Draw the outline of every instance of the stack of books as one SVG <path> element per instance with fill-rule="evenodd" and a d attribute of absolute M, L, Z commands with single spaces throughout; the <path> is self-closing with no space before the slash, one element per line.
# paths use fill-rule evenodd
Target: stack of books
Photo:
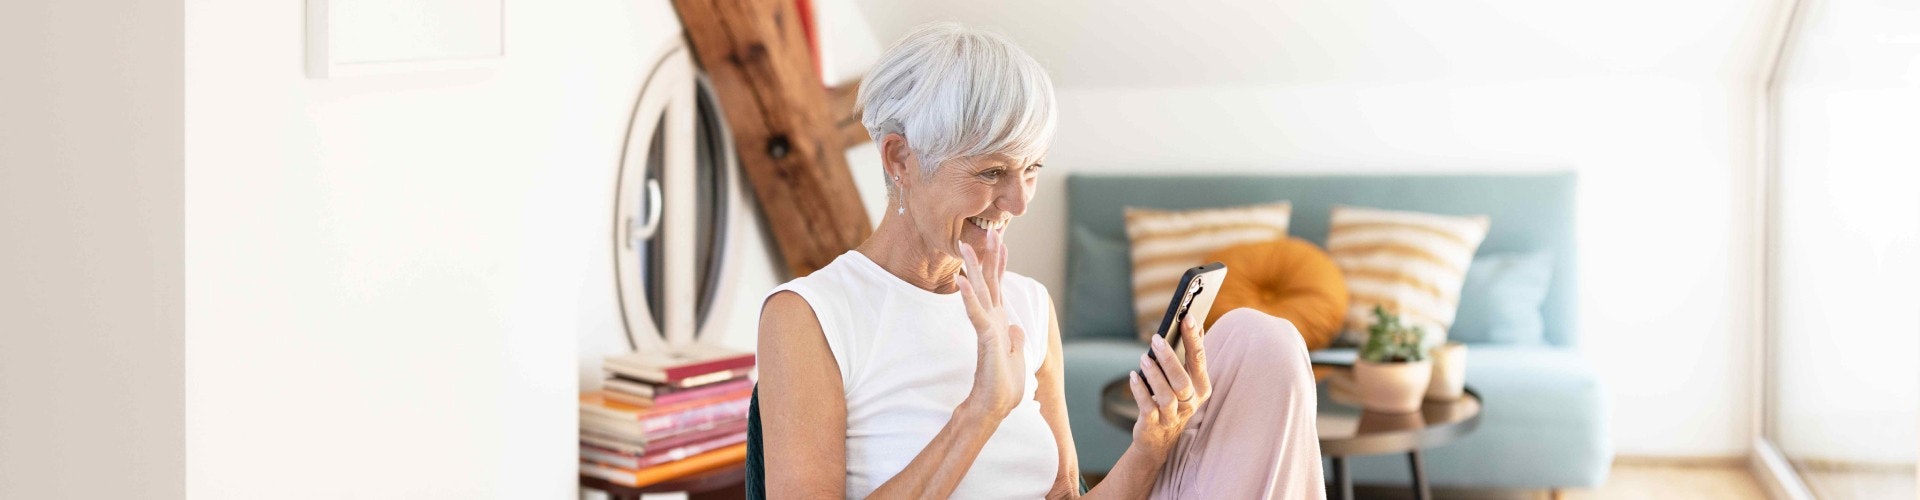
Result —
<path fill-rule="evenodd" d="M 607 374 L 602 390 L 581 394 L 580 402 L 582 474 L 629 486 L 644 486 L 743 461 L 745 455 L 746 419 L 754 381 L 749 377 L 755 363 L 754 354 L 703 344 L 693 344 L 607 357 L 602 364 Z"/>

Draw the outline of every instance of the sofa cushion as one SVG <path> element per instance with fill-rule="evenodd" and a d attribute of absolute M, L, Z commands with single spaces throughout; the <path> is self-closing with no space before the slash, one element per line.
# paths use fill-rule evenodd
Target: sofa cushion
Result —
<path fill-rule="evenodd" d="M 1310 242 L 1297 238 L 1237 245 L 1214 253 L 1206 259 L 1227 265 L 1229 279 L 1222 283 L 1207 318 L 1208 326 L 1232 309 L 1247 307 L 1291 321 L 1299 330 L 1309 349 L 1326 348 L 1339 332 L 1346 315 L 1348 292 L 1340 271 L 1324 251 Z"/>
<path fill-rule="evenodd" d="M 1206 257 L 1215 251 L 1243 243 L 1279 240 L 1286 238 L 1291 210 L 1290 202 L 1281 201 L 1254 205 L 1186 210 L 1161 210 L 1129 206 L 1124 210 L 1132 267 L 1132 287 L 1137 336 L 1144 343 L 1157 333 L 1167 304 L 1184 272 L 1193 267 L 1207 263 Z"/>
<path fill-rule="evenodd" d="M 1448 333 L 1448 339 L 1469 343 L 1534 344 L 1544 343 L 1544 324 L 1541 309 L 1551 283 L 1552 257 L 1543 251 L 1486 255 L 1475 258 L 1469 269 L 1462 289 L 1455 321 Z"/>
<path fill-rule="evenodd" d="M 1447 328 L 1454 322 L 1463 281 L 1475 253 L 1488 232 L 1488 216 L 1455 216 L 1403 210 L 1390 210 L 1337 205 L 1332 208 L 1326 246 L 1348 284 L 1351 295 L 1342 343 L 1355 346 L 1365 342 L 1377 306 L 1399 316 L 1402 323 L 1422 329 L 1426 346 L 1444 343 Z"/>
<path fill-rule="evenodd" d="M 1068 271 L 1068 289 L 1065 297 L 1066 313 L 1062 320 L 1063 338 L 1104 338 L 1129 339 L 1134 337 L 1134 326 L 1127 243 L 1124 239 L 1104 237 L 1082 228 L 1072 229 L 1070 241 L 1070 265 Z"/>

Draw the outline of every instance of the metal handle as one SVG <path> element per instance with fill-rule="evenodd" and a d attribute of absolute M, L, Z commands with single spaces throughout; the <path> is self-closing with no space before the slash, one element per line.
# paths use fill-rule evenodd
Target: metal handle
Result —
<path fill-rule="evenodd" d="M 629 238 L 627 243 L 630 248 L 637 246 L 638 242 L 649 240 L 656 234 L 662 215 L 662 203 L 661 188 L 657 179 L 648 179 L 646 183 L 646 200 L 647 210 L 644 224 L 634 227 L 634 221 L 629 218 Z"/>

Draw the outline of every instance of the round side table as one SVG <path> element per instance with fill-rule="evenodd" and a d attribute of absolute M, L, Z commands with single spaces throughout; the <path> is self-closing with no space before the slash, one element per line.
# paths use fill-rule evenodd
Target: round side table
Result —
<path fill-rule="evenodd" d="M 1316 424 L 1321 454 L 1330 459 L 1333 477 L 1330 498 L 1353 499 L 1352 483 L 1346 458 L 1355 456 L 1405 453 L 1408 457 L 1414 498 L 1422 500 L 1431 498 L 1421 454 L 1422 450 L 1450 443 L 1470 433 L 1478 427 L 1483 403 L 1479 394 L 1469 386 L 1459 399 L 1449 401 L 1425 400 L 1419 412 L 1403 414 L 1390 414 L 1367 411 L 1360 407 L 1352 387 L 1351 366 L 1345 364 L 1315 363 L 1316 371 L 1328 373 L 1318 384 Z M 1130 431 L 1138 415 L 1138 410 L 1129 390 L 1126 377 L 1121 377 L 1102 389 L 1102 414 L 1111 423 Z"/>

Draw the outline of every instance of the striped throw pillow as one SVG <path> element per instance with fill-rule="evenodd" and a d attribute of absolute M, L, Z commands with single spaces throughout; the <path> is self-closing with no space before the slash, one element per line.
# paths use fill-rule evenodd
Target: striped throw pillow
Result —
<path fill-rule="evenodd" d="M 1342 206 L 1334 206 L 1332 210 L 1326 250 L 1344 276 L 1351 295 L 1345 328 L 1340 340 L 1344 345 L 1364 344 L 1375 304 L 1401 316 L 1402 323 L 1423 328 L 1427 345 L 1441 344 L 1454 319 L 1467 269 L 1491 225 L 1487 216 L 1454 216 Z"/>
<path fill-rule="evenodd" d="M 1134 307 L 1139 338 L 1144 341 L 1149 340 L 1164 314 L 1178 280 L 1186 269 L 1206 263 L 1203 259 L 1217 250 L 1243 243 L 1284 239 L 1287 235 L 1292 204 L 1284 201 L 1270 204 L 1182 211 L 1170 211 L 1129 207 L 1125 209 L 1126 228 L 1131 244 Z"/>

